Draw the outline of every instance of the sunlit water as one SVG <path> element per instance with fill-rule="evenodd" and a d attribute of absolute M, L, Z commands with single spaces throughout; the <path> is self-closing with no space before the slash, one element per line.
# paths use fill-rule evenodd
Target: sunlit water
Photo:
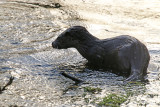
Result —
<path fill-rule="evenodd" d="M 154 44 L 146 43 L 150 53 L 151 57 L 150 64 L 148 70 L 149 72 L 148 77 L 149 83 L 137 85 L 138 84 L 133 84 L 130 86 L 124 86 L 123 82 L 126 77 L 119 76 L 108 71 L 98 70 L 92 69 L 86 66 L 86 60 L 78 53 L 76 49 L 59 50 L 51 48 L 51 44 L 59 34 L 69 26 L 76 25 L 81 25 L 85 26 L 93 33 L 97 36 L 102 34 L 102 38 L 106 38 L 103 34 L 107 33 L 111 34 L 111 37 L 116 35 L 123 34 L 122 29 L 118 29 L 112 32 L 112 28 L 106 27 L 105 22 L 97 22 L 93 21 L 92 17 L 80 15 L 79 16 L 77 11 L 72 9 L 68 6 L 59 9 L 55 8 L 52 9 L 30 4 L 22 3 L 0 1 L 0 5 L 0 86 L 6 84 L 10 76 L 13 76 L 15 78 L 13 82 L 0 96 L 0 105 L 5 106 L 14 105 L 32 107 L 51 107 L 56 106 L 60 107 L 64 106 L 67 107 L 74 106 L 78 107 L 83 106 L 96 106 L 96 103 L 92 104 L 91 102 L 97 98 L 101 98 L 111 93 L 121 94 L 125 95 L 128 90 L 134 92 L 133 96 L 130 97 L 126 103 L 122 104 L 122 106 L 160 106 L 160 96 L 159 92 L 160 86 L 160 73 L 159 69 L 160 65 L 160 45 L 155 43 Z M 71 80 L 62 76 L 61 73 L 63 71 L 80 79 L 85 81 L 76 88 L 70 89 L 70 86 L 74 85 L 74 82 Z M 102 92 L 98 94 L 83 96 L 84 92 L 83 87 L 88 86 L 102 88 Z M 150 31 L 154 37 L 157 33 L 158 28 L 153 31 Z M 91 99 L 86 103 L 85 98 Z M 102 20 L 103 18 L 100 14 L 99 18 Z M 148 37 L 140 37 L 140 39 L 147 38 Z M 51 3 L 47 1 L 43 4 Z M 81 10 L 79 13 L 80 14 L 84 13 Z M 118 25 L 121 22 L 117 22 Z M 141 33 L 137 31 L 137 34 Z M 147 30 L 150 28 L 146 28 Z"/>

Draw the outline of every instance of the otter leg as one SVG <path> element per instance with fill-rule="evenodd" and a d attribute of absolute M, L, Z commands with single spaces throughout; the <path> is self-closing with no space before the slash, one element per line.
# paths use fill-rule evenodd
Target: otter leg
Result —
<path fill-rule="evenodd" d="M 144 79 L 143 76 L 143 72 L 141 70 L 133 69 L 132 71 L 131 69 L 131 74 L 130 75 L 125 81 L 129 82 L 139 80 L 143 80 Z"/>

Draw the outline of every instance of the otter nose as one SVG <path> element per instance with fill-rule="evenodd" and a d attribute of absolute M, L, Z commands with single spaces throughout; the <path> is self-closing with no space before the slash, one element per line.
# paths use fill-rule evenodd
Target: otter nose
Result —
<path fill-rule="evenodd" d="M 53 43 L 52 41 L 52 46 L 53 48 L 57 48 L 58 50 L 59 47 L 57 42 L 56 44 L 55 40 Z"/>
<path fill-rule="evenodd" d="M 55 48 L 56 48 L 56 43 L 54 42 L 52 42 L 52 47 Z"/>

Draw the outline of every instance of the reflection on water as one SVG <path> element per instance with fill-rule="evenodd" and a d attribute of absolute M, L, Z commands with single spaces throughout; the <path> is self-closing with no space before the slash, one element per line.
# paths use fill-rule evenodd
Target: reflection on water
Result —
<path fill-rule="evenodd" d="M 160 105 L 159 97 L 160 71 L 159 69 L 160 65 L 160 46 L 157 44 L 147 44 L 147 46 L 151 55 L 151 59 L 149 67 L 149 73 L 148 75 L 149 83 L 145 84 L 141 83 L 139 84 L 137 83 L 124 86 L 123 81 L 126 77 L 119 76 L 111 72 L 107 71 L 92 69 L 86 66 L 87 61 L 78 53 L 76 49 L 58 50 L 52 48 L 51 45 L 52 41 L 67 27 L 73 25 L 83 25 L 88 26 L 90 31 L 91 31 L 97 35 L 106 33 L 106 28 L 108 33 L 112 36 L 115 34 L 121 34 L 121 29 L 119 29 L 115 32 L 112 28 L 106 27 L 105 22 L 97 21 L 99 22 L 94 21 L 92 17 L 78 15 L 77 11 L 72 9 L 68 6 L 63 6 L 59 9 L 48 9 L 29 4 L 12 2 L 3 3 L 5 0 L 0 1 L 0 86 L 3 86 L 8 80 L 10 76 L 14 76 L 15 78 L 12 85 L 7 87 L 7 89 L 0 97 L 0 104 L 3 106 L 15 105 L 22 106 L 43 106 L 41 107 L 66 106 L 68 107 L 73 106 L 80 106 L 84 105 L 88 106 L 90 105 L 94 106 L 97 104 L 86 103 L 85 100 L 87 97 L 91 101 L 97 98 L 101 98 L 110 93 L 125 94 L 129 91 L 133 92 L 133 96 L 130 97 L 126 103 L 122 104 L 122 106 L 137 106 L 137 104 L 142 106 L 149 105 Z M 86 81 L 74 89 L 68 88 L 75 83 L 69 79 L 62 76 L 61 73 L 63 71 L 80 79 Z M 91 95 L 84 92 L 83 87 L 87 87 L 86 86 L 102 88 L 102 92 L 99 94 L 95 94 Z M 88 7 L 88 11 L 92 11 L 92 8 Z M 85 13 L 85 11 L 81 11 L 80 14 Z M 48 4 L 47 0 L 43 5 Z M 110 14 L 111 15 L 114 13 L 114 9 Z M 112 26 L 117 27 L 117 23 Z M 65 93 L 64 95 L 64 90 L 69 90 Z M 130 24 L 126 26 L 133 26 Z M 84 93 L 86 95 L 84 98 Z M 84 4 L 88 6 L 90 5 Z"/>

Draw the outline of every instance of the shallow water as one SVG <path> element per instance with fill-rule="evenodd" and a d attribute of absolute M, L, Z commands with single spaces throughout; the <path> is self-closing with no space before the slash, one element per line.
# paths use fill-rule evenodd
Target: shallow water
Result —
<path fill-rule="evenodd" d="M 63 2 L 58 1 L 39 1 L 37 2 L 43 5 L 35 5 L 36 1 L 17 0 L 22 2 L 16 2 L 4 0 L 0 2 L 0 86 L 4 86 L 8 81 L 11 75 L 15 78 L 13 82 L 0 96 L 0 105 L 7 107 L 11 105 L 14 105 L 30 107 L 51 107 L 55 106 L 60 107 L 64 106 L 66 107 L 97 106 L 97 102 L 99 102 L 101 98 L 111 93 L 121 94 L 125 95 L 127 91 L 132 91 L 134 94 L 124 103 L 120 106 L 160 106 L 160 96 L 159 92 L 160 88 L 160 69 L 159 71 L 160 63 L 160 50 L 159 39 L 160 41 L 159 32 L 160 28 L 156 27 L 159 25 L 158 20 L 158 11 L 160 10 L 153 11 L 156 7 L 157 4 L 153 4 L 154 9 L 144 13 L 139 10 L 139 6 L 142 2 L 137 2 L 137 5 L 134 2 L 130 1 L 122 8 L 118 1 L 115 3 L 107 1 L 107 4 L 90 0 L 83 2 L 85 1 L 78 0 L 79 4 L 78 5 L 74 2 L 68 2 L 67 0 Z M 151 56 L 151 60 L 148 69 L 149 72 L 148 77 L 149 83 L 140 85 L 134 84 L 127 86 L 122 85 L 125 77 L 119 76 L 108 71 L 96 70 L 89 68 L 85 65 L 87 61 L 78 53 L 76 49 L 59 50 L 51 48 L 51 44 L 59 34 L 71 25 L 81 25 L 86 26 L 92 34 L 100 38 L 106 38 L 124 34 L 130 34 L 143 41 L 147 46 Z M 74 83 L 73 81 L 60 75 L 62 71 L 86 81 L 75 88 L 70 88 Z M 87 86 L 101 88 L 103 92 L 95 94 L 85 93 L 83 87 Z M 140 13 L 136 14 L 131 10 L 131 14 L 128 14 L 128 5 L 135 6 Z M 59 8 L 46 8 L 46 5 L 53 5 L 58 2 L 63 6 Z M 96 103 L 90 103 L 98 98 L 99 98 Z M 152 4 L 147 7 L 152 9 Z M 147 27 L 152 25 L 152 29 Z M 88 103 L 84 99 L 89 99 Z M 155 11 L 154 15 L 150 14 Z M 142 21 L 138 19 L 142 17 Z M 121 12 L 118 11 L 120 7 Z M 86 97 L 82 95 L 87 94 Z M 147 6 L 148 3 L 144 2 Z M 109 34 L 106 37 L 105 34 Z M 97 10 L 94 8 L 97 7 Z"/>

